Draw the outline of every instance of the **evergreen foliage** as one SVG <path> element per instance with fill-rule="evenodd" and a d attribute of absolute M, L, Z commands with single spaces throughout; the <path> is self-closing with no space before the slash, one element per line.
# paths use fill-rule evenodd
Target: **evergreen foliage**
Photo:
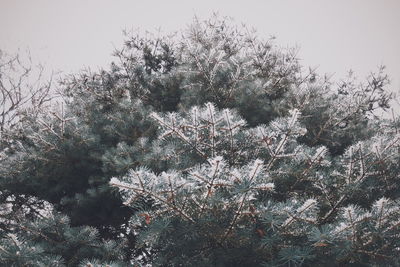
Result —
<path fill-rule="evenodd" d="M 0 157 L 1 210 L 0 215 L 0 264 L 7 266 L 398 266 L 400 213 L 399 198 L 400 145 L 399 118 L 385 119 L 375 114 L 390 107 L 392 95 L 387 92 L 388 79 L 382 67 L 363 83 L 356 82 L 353 74 L 337 84 L 311 70 L 302 70 L 294 49 L 281 49 L 272 40 L 262 41 L 246 27 L 236 27 L 228 20 L 214 17 L 206 21 L 195 20 L 180 36 L 141 36 L 129 35 L 123 48 L 115 52 L 116 60 L 109 69 L 96 72 L 86 71 L 66 77 L 60 83 L 62 104 L 32 114 L 25 112 L 1 132 Z"/>

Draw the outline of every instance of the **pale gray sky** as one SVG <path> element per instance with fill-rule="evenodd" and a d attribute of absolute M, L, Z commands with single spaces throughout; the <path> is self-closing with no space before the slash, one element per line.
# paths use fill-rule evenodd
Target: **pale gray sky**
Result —
<path fill-rule="evenodd" d="M 300 46 L 300 56 L 304 66 L 319 67 L 318 72 L 334 74 L 333 79 L 341 79 L 349 69 L 353 69 L 360 79 L 382 64 L 387 66 L 387 71 L 392 80 L 392 90 L 399 91 L 400 84 L 400 0 L 248 0 L 244 1 L 226 0 L 205 0 L 201 1 L 181 0 L 147 1 L 125 0 L 0 0 L 0 48 L 10 53 L 16 52 L 18 48 L 22 50 L 29 49 L 34 60 L 45 63 L 47 68 L 69 72 L 74 72 L 85 67 L 97 68 L 102 66 L 107 67 L 112 60 L 111 55 L 115 47 L 120 47 L 123 39 L 122 29 L 139 29 L 153 31 L 159 27 L 166 33 L 181 29 L 191 22 L 195 14 L 201 19 L 209 18 L 214 11 L 223 16 L 232 16 L 238 23 L 242 22 L 257 29 L 260 36 L 265 37 L 273 35 L 277 37 L 277 44 L 285 46 Z"/>

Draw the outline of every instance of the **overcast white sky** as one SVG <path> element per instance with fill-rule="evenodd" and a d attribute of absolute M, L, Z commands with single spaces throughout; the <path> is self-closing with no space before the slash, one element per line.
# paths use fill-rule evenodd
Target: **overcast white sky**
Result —
<path fill-rule="evenodd" d="M 318 72 L 334 74 L 334 79 L 340 79 L 351 68 L 362 78 L 382 64 L 387 66 L 387 71 L 392 80 L 392 90 L 399 91 L 400 84 L 400 0 L 248 0 L 244 1 L 226 0 L 181 1 L 173 0 L 156 1 L 116 0 L 0 0 L 0 48 L 10 53 L 29 49 L 34 60 L 44 63 L 48 69 L 60 70 L 64 72 L 74 72 L 85 67 L 107 67 L 112 60 L 111 55 L 115 47 L 120 47 L 123 39 L 122 29 L 139 29 L 153 31 L 160 27 L 165 33 L 176 31 L 183 28 L 192 21 L 194 15 L 205 19 L 210 17 L 213 12 L 218 12 L 221 16 L 232 16 L 238 23 L 242 22 L 257 29 L 260 36 L 267 37 L 273 35 L 277 37 L 277 44 L 285 46 L 300 46 L 300 56 L 304 66 L 318 67 Z"/>

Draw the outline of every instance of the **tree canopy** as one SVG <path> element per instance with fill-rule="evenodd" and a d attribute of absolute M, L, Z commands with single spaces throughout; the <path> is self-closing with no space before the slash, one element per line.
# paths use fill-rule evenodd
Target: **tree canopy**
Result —
<path fill-rule="evenodd" d="M 59 92 L 57 105 L 46 105 L 50 87 L 39 87 L 24 99 L 32 99 L 30 107 L 13 103 L 22 85 L 5 79 L 9 65 L 0 63 L 2 115 L 0 153 L 1 210 L 0 215 L 0 263 L 7 266 L 385 266 L 399 266 L 400 178 L 400 148 L 399 117 L 386 119 L 378 115 L 380 111 L 389 109 L 394 96 L 386 90 L 389 80 L 382 67 L 361 82 L 356 80 L 353 74 L 338 82 L 300 65 L 296 50 L 280 48 L 273 39 L 262 40 L 250 29 L 223 18 L 215 17 L 205 21 L 196 20 L 183 31 L 170 36 L 126 34 L 126 43 L 114 53 L 115 61 L 106 69 L 94 72 L 87 70 L 63 78 L 58 85 Z"/>

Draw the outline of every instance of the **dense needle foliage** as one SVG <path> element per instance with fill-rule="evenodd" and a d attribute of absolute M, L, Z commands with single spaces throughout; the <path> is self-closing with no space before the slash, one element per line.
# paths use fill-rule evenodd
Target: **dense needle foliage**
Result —
<path fill-rule="evenodd" d="M 387 92 L 388 79 L 382 67 L 363 82 L 356 81 L 353 75 L 337 83 L 310 70 L 303 70 L 296 56 L 296 50 L 279 48 L 273 40 L 261 41 L 254 32 L 245 27 L 235 27 L 231 21 L 215 17 L 206 21 L 195 21 L 178 36 L 128 35 L 125 45 L 114 53 L 116 60 L 109 69 L 96 72 L 86 71 L 65 77 L 59 84 L 61 93 L 55 106 L 37 108 L 35 113 L 10 111 L 15 117 L 10 124 L 2 123 L 0 154 L 1 211 L 0 216 L 0 264 L 7 266 L 398 266 L 399 240 L 400 212 L 399 200 L 400 146 L 399 118 L 386 119 L 376 115 L 390 107 L 392 95 Z"/>

